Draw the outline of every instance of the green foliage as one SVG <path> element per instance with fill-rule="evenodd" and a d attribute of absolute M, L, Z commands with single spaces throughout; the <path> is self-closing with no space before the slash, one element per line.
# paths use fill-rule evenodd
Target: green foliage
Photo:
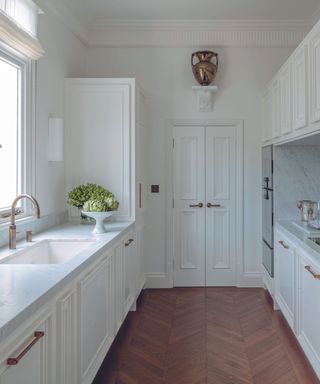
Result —
<path fill-rule="evenodd" d="M 76 187 L 68 193 L 68 197 L 67 204 L 80 208 L 82 208 L 86 211 L 97 212 L 110 211 L 118 209 L 119 204 L 114 195 L 108 190 L 98 185 L 87 183 L 89 184 L 80 185 Z"/>

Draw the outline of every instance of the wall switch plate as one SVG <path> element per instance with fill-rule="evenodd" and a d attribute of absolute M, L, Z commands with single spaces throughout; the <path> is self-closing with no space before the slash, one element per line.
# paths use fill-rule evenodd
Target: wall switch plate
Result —
<path fill-rule="evenodd" d="M 151 193 L 159 193 L 159 185 L 151 185 Z"/>

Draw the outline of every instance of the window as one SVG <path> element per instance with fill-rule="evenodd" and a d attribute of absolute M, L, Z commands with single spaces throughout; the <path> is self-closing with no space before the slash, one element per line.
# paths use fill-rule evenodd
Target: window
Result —
<path fill-rule="evenodd" d="M 31 104 L 31 98 L 28 73 L 30 72 L 31 65 L 29 61 L 24 61 L 1 48 L 0 50 L 0 103 L 1 107 L 0 112 L 0 176 L 1 180 L 0 197 L 0 221 L 7 221 L 10 214 L 10 208 L 14 199 L 18 194 L 25 193 L 32 193 L 32 147 L 31 143 L 32 133 L 32 127 L 30 118 Z M 21 215 L 27 212 L 25 204 L 17 207 L 17 214 Z"/>

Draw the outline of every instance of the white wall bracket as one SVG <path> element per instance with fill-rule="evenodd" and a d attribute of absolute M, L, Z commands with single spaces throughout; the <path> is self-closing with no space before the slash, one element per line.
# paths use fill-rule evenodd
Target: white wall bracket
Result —
<path fill-rule="evenodd" d="M 218 91 L 218 87 L 216 86 L 193 86 L 192 88 L 195 92 L 197 96 L 197 108 L 199 112 L 203 112 L 212 111 L 213 109 L 213 95 Z"/>

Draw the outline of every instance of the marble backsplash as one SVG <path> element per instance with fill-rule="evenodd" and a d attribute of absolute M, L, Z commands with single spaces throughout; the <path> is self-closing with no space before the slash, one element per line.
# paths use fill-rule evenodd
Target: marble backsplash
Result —
<path fill-rule="evenodd" d="M 296 206 L 298 200 L 309 200 L 320 201 L 320 146 L 303 146 L 285 145 L 278 147 L 274 147 L 274 162 L 275 166 L 274 173 L 274 204 L 275 220 L 300 220 L 300 213 Z"/>

